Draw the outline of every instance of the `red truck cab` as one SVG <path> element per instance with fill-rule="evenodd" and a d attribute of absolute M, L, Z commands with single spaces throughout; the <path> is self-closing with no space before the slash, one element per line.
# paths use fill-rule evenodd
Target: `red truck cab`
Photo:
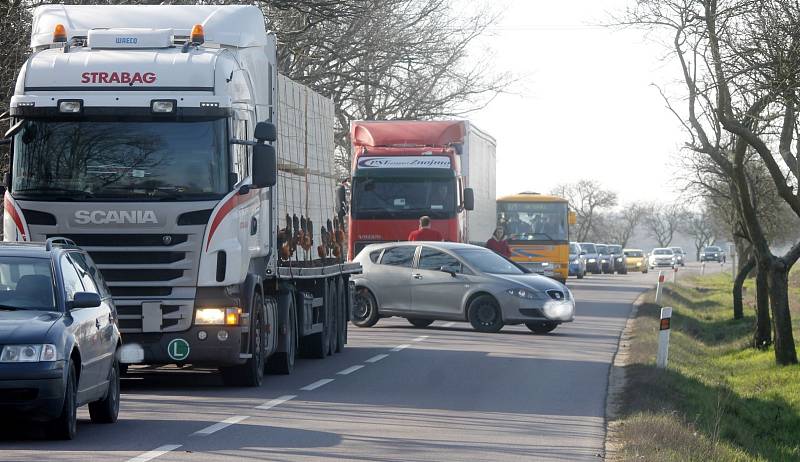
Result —
<path fill-rule="evenodd" d="M 461 171 L 461 154 L 467 129 L 465 121 L 358 121 L 351 124 L 351 138 L 354 147 L 348 247 L 349 257 L 353 259 L 362 248 L 372 243 L 406 240 L 410 232 L 418 228 L 419 218 L 426 215 L 431 218 L 432 228 L 439 231 L 446 241 L 465 242 L 467 238 L 466 223 L 466 210 L 471 210 L 474 202 L 473 191 L 466 186 Z"/>

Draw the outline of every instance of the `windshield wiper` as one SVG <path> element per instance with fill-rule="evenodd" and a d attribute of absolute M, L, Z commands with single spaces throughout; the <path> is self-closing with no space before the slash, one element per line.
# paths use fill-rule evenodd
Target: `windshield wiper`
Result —
<path fill-rule="evenodd" d="M 0 305 L 0 310 L 11 311 L 16 311 L 21 309 L 18 307 L 6 305 Z"/>
<path fill-rule="evenodd" d="M 35 188 L 15 189 L 11 191 L 14 193 L 29 193 L 33 192 L 38 193 L 44 193 L 55 192 L 65 194 L 58 198 L 73 199 L 70 195 L 80 196 L 82 198 L 93 198 L 94 194 L 90 192 L 82 190 L 48 186 L 43 186 Z M 45 195 L 43 194 L 35 194 L 38 195 Z"/>

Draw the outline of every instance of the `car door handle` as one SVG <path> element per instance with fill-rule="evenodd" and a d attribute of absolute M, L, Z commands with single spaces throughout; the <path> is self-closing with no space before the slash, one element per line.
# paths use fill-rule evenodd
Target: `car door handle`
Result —
<path fill-rule="evenodd" d="M 413 278 L 418 280 L 423 278 L 421 274 L 417 273 L 415 273 L 414 275 L 413 273 Z"/>
<path fill-rule="evenodd" d="M 101 323 L 100 318 L 97 318 L 95 324 L 96 328 L 99 329 L 100 329 Z"/>

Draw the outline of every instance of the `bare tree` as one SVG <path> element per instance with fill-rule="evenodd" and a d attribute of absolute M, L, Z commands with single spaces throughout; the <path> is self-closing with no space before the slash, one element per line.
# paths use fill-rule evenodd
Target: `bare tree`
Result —
<path fill-rule="evenodd" d="M 667 247 L 672 243 L 675 233 L 684 226 L 687 219 L 687 212 L 681 204 L 673 203 L 675 204 L 657 205 L 649 205 L 644 213 L 643 220 L 644 227 L 657 242 L 660 247 Z"/>
<path fill-rule="evenodd" d="M 610 216 L 607 225 L 609 241 L 620 245 L 624 248 L 645 216 L 647 210 L 643 205 L 636 203 L 630 203 L 621 207 L 621 209 Z"/>
<path fill-rule="evenodd" d="M 704 208 L 698 212 L 690 213 L 687 217 L 685 224 L 684 230 L 689 236 L 693 238 L 696 251 L 696 259 L 700 260 L 700 253 L 703 248 L 714 243 L 715 237 L 714 225 L 711 217 L 707 210 Z"/>
<path fill-rule="evenodd" d="M 591 234 L 597 232 L 597 222 L 599 214 L 603 211 L 614 207 L 617 203 L 617 193 L 604 189 L 597 181 L 584 179 L 575 183 L 563 184 L 558 186 L 553 190 L 552 194 L 566 199 L 569 203 L 571 210 L 575 211 L 577 219 L 576 232 L 577 241 L 586 241 Z"/>

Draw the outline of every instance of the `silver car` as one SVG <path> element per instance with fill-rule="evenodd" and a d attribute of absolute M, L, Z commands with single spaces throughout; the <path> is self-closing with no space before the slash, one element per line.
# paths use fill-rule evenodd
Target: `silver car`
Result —
<path fill-rule="evenodd" d="M 533 333 L 548 333 L 564 322 L 571 322 L 574 318 L 575 299 L 565 285 L 546 277 L 526 272 L 512 262 L 485 248 L 466 244 L 443 242 L 401 242 L 368 245 L 356 256 L 355 261 L 361 263 L 364 272 L 353 278 L 356 288 L 353 323 L 360 327 L 371 327 L 382 317 L 397 316 L 406 317 L 413 326 L 426 327 L 436 320 L 469 321 L 476 330 L 484 332 L 497 332 L 506 324 L 525 324 Z"/>

